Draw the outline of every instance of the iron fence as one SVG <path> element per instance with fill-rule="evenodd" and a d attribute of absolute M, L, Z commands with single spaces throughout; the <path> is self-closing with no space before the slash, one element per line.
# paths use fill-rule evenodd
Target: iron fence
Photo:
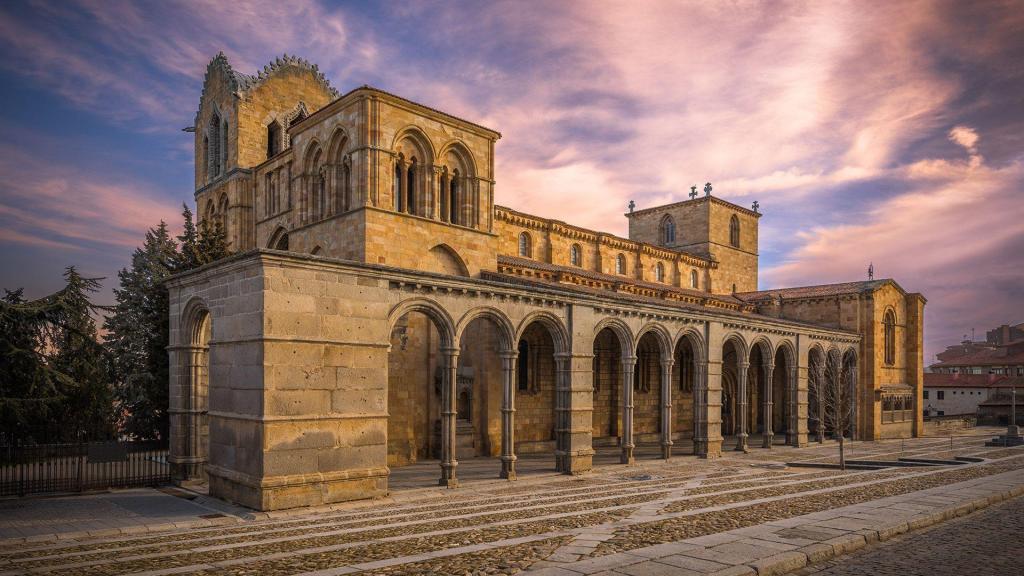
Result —
<path fill-rule="evenodd" d="M 167 461 L 168 450 L 165 442 L 153 441 L 105 442 L 65 444 L 40 444 L 0 446 L 0 496 L 19 496 L 38 493 L 76 492 L 101 489 L 139 487 L 163 484 L 170 482 L 170 467 Z"/>

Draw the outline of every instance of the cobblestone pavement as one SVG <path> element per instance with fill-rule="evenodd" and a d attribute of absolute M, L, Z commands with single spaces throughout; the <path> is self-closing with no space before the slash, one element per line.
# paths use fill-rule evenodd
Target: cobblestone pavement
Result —
<path fill-rule="evenodd" d="M 669 461 L 645 460 L 634 466 L 602 466 L 593 473 L 577 477 L 539 475 L 514 482 L 466 482 L 456 490 L 434 488 L 399 491 L 386 500 L 250 516 L 248 520 L 232 515 L 232 524 L 211 527 L 191 526 L 145 534 L 100 534 L 56 541 L 0 542 L 0 575 L 34 573 L 78 575 L 125 574 L 314 574 L 321 576 L 359 572 L 378 574 L 504 574 L 625 552 L 654 544 L 704 536 L 986 476 L 1024 469 L 1024 449 L 984 448 L 985 435 L 955 437 L 854 444 L 851 454 L 861 459 L 932 458 L 978 455 L 988 459 L 985 463 L 942 466 L 913 466 L 875 470 L 849 470 L 785 467 L 785 461 L 830 462 L 836 458 L 835 445 L 751 450 L 750 454 L 730 453 L 715 461 L 680 456 Z"/>
<path fill-rule="evenodd" d="M 909 533 L 828 562 L 809 566 L 794 573 L 798 576 L 860 576 L 869 574 L 880 576 L 966 576 L 1006 576 L 1024 573 L 1024 497 L 1019 497 L 966 516 L 913 533 Z"/>

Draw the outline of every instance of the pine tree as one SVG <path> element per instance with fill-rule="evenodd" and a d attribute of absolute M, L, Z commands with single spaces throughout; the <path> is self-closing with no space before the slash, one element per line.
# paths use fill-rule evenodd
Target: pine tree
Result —
<path fill-rule="evenodd" d="M 7 292 L 0 305 L 0 397 L 0 429 L 7 438 L 16 437 L 43 442 L 71 441 L 84 434 L 93 439 L 112 436 L 114 429 L 110 387 L 107 375 L 107 357 L 97 340 L 93 314 L 99 309 L 89 301 L 89 295 L 99 289 L 99 279 L 82 277 L 72 266 L 65 271 L 65 287 L 56 293 L 37 300 L 25 301 L 21 290 Z"/>
<path fill-rule="evenodd" d="M 164 439 L 168 437 L 168 390 L 169 370 L 167 350 L 169 330 L 168 316 L 169 300 L 165 282 L 172 273 L 179 257 L 177 245 L 170 236 L 166 223 L 161 221 L 159 225 L 146 233 L 144 245 L 133 252 L 131 268 L 122 269 L 118 274 L 120 286 L 114 289 L 116 303 L 105 323 L 107 334 L 105 342 L 112 359 L 112 375 L 115 387 L 115 397 L 120 414 L 122 432 L 131 437 L 143 439 Z"/>
<path fill-rule="evenodd" d="M 176 271 L 183 271 L 193 269 L 205 265 L 229 255 L 227 244 L 226 233 L 220 221 L 215 221 L 212 225 L 207 218 L 201 221 L 198 226 L 194 223 L 193 215 L 187 205 L 183 205 L 184 230 L 182 235 L 177 238 L 181 243 L 180 254 L 176 266 Z"/>

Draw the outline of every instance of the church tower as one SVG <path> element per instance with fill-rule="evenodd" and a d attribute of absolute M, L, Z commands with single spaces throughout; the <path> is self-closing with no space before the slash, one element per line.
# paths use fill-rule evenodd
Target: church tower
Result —
<path fill-rule="evenodd" d="M 689 200 L 630 212 L 625 215 L 629 221 L 629 239 L 713 259 L 718 265 L 709 271 L 709 291 L 718 294 L 756 291 L 758 287 L 758 223 L 761 213 L 712 196 L 709 183 L 704 196 L 691 195 Z"/>
<path fill-rule="evenodd" d="M 255 247 L 255 227 L 253 169 L 289 146 L 287 128 L 339 97 L 316 66 L 302 59 L 286 55 L 267 65 L 256 75 L 241 74 L 233 69 L 221 52 L 208 65 L 199 106 L 193 127 L 189 128 L 195 135 L 195 194 L 198 220 L 218 221 L 224 226 L 231 251 L 241 251 Z"/>

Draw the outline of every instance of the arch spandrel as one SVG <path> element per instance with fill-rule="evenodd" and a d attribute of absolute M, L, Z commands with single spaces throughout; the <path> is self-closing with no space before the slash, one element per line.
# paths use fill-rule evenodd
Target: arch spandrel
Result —
<path fill-rule="evenodd" d="M 451 170 L 459 170 L 460 174 L 469 177 L 474 177 L 478 172 L 476 159 L 472 153 L 461 140 L 450 140 L 441 146 L 437 156 L 438 159 L 436 163 L 446 166 Z"/>

